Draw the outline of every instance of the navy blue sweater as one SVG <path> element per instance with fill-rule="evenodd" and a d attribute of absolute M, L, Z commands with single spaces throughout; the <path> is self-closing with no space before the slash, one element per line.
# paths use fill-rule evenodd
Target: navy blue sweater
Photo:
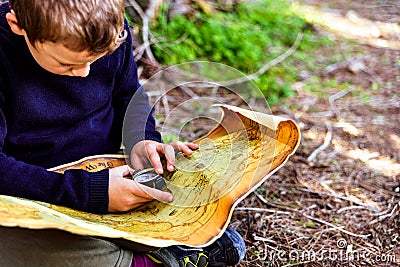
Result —
<path fill-rule="evenodd" d="M 70 162 L 92 155 L 118 152 L 121 144 L 123 119 L 128 105 L 133 96 L 135 100 L 129 107 L 129 123 L 124 124 L 124 145 L 130 149 L 136 142 L 146 139 L 160 141 L 160 134 L 156 131 L 147 96 L 143 91 L 138 81 L 136 65 L 132 53 L 131 36 L 113 53 L 98 60 L 92 64 L 90 74 L 86 77 L 72 77 L 53 74 L 40 67 L 30 53 L 23 37 L 12 33 L 4 15 L 10 11 L 7 3 L 0 5 L 0 194 L 21 197 L 65 206 L 94 213 L 106 213 L 108 208 L 108 170 L 91 173 L 81 170 L 70 170 L 62 174 L 46 171 L 47 168 Z"/>

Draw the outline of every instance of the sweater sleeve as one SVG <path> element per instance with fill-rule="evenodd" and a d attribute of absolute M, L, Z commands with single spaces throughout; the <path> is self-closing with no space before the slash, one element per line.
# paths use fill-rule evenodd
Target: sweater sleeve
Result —
<path fill-rule="evenodd" d="M 124 47 L 124 55 L 120 56 L 124 60 L 121 68 L 118 72 L 118 80 L 116 93 L 114 97 L 114 105 L 117 118 L 124 118 L 123 122 L 121 120 L 121 125 L 123 124 L 123 143 L 128 154 L 136 143 L 142 140 L 152 140 L 161 142 L 161 136 L 155 127 L 156 123 L 152 113 L 153 110 L 149 103 L 148 96 L 139 82 L 136 63 L 132 51 L 132 37 L 127 23 L 125 23 L 125 29 L 128 34 L 126 41 L 123 45 Z"/>
<path fill-rule="evenodd" d="M 27 164 L 3 153 L 3 148 L 7 134 L 7 123 L 4 114 L 4 98 L 1 92 L 1 75 L 0 78 L 0 194 L 25 198 L 68 207 L 88 212 L 105 214 L 108 210 L 108 187 L 109 179 L 108 170 L 104 170 L 93 174 L 83 170 L 68 170 L 63 174 L 49 171 L 42 167 Z"/>

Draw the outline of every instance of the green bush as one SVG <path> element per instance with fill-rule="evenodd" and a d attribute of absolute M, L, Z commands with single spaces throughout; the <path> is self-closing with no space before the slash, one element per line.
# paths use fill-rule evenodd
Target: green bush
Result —
<path fill-rule="evenodd" d="M 298 79 L 299 66 L 305 66 L 311 62 L 309 54 L 312 49 L 320 44 L 320 40 L 315 39 L 304 20 L 292 14 L 290 4 L 283 0 L 272 1 L 268 0 L 245 1 L 237 6 L 233 12 L 219 12 L 209 15 L 199 12 L 193 17 L 189 19 L 182 16 L 175 17 L 171 21 L 167 19 L 165 6 L 159 17 L 157 22 L 151 29 L 159 41 L 152 48 L 154 55 L 161 64 L 169 65 L 198 60 L 206 60 L 226 64 L 248 74 L 254 73 L 265 64 L 283 53 L 292 46 L 299 32 L 305 32 L 302 42 L 295 53 L 289 58 L 272 68 L 254 81 L 261 90 L 269 103 L 273 104 L 292 94 L 290 85 Z"/>

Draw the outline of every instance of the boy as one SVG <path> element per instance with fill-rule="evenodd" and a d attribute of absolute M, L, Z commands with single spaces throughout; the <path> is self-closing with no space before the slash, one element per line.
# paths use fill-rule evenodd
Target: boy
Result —
<path fill-rule="evenodd" d="M 0 194 L 9 195 L 47 202 L 98 214 L 127 211 L 153 199 L 169 202 L 173 198 L 172 194 L 153 189 L 145 189 L 130 180 L 123 178 L 131 169 L 127 166 L 91 173 L 81 170 L 70 170 L 62 174 L 48 172 L 47 168 L 74 161 L 90 155 L 116 153 L 120 148 L 124 115 L 130 100 L 135 94 L 135 101 L 131 106 L 129 126 L 124 124 L 125 146 L 130 157 L 130 165 L 135 169 L 143 168 L 150 162 L 158 172 L 162 172 L 160 157 L 165 155 L 168 170 L 172 171 L 175 157 L 174 148 L 188 155 L 198 147 L 193 144 L 175 143 L 171 145 L 162 144 L 160 135 L 155 129 L 155 123 L 147 97 L 138 81 L 136 66 L 132 53 L 131 36 L 124 17 L 124 2 L 120 0 L 14 0 L 0 5 Z M 133 253 L 101 239 L 71 235 L 62 231 L 48 230 L 35 231 L 24 229 L 1 227 L 0 266 L 16 266 L 28 264 L 32 266 L 130 266 Z M 194 253 L 201 254 L 203 250 L 192 252 L 180 246 L 160 250 L 153 255 L 166 262 L 182 262 Z M 233 241 L 238 234 L 230 227 L 219 243 L 215 243 L 212 250 L 221 249 L 212 254 L 225 256 L 223 252 L 236 247 Z M 214 259 L 210 264 L 233 264 L 242 258 L 243 251 L 238 251 L 233 259 Z M 142 255 L 140 259 L 144 259 L 149 265 L 154 264 Z"/>

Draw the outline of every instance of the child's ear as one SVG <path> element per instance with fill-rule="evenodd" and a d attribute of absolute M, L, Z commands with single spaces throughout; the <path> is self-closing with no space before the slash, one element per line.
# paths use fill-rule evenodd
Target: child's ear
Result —
<path fill-rule="evenodd" d="M 24 31 L 19 25 L 15 14 L 16 13 L 10 12 L 6 14 L 6 18 L 9 25 L 11 29 L 15 34 L 19 35 L 23 35 Z"/>

